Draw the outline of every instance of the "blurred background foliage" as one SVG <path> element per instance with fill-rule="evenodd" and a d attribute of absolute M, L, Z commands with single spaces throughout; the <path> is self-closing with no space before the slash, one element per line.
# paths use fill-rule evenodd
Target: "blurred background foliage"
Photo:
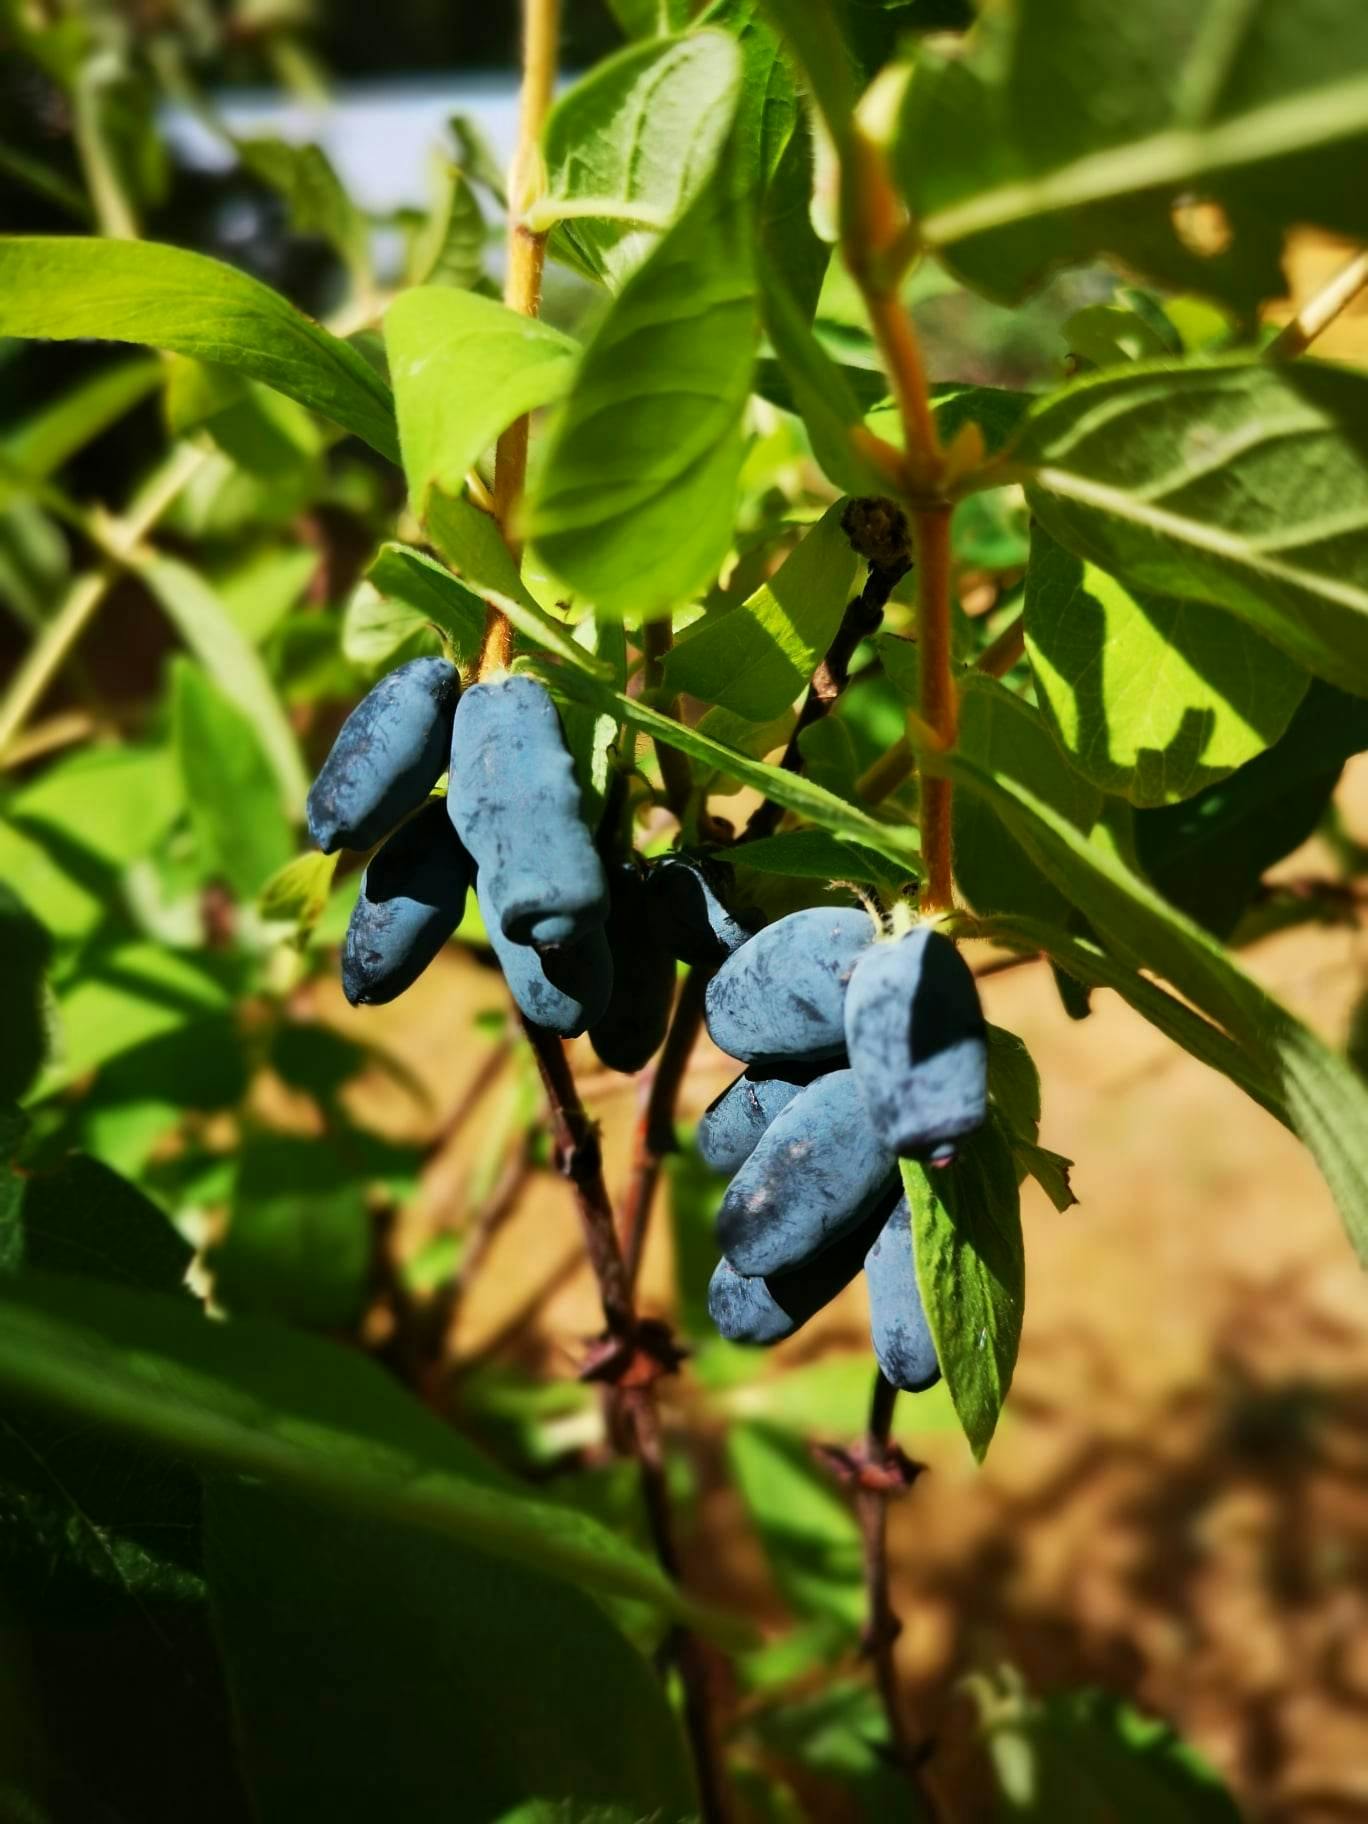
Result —
<path fill-rule="evenodd" d="M 609 1456 L 596 1394 L 570 1378 L 576 1348 L 598 1323 L 577 1235 L 547 1154 L 538 1089 L 473 910 L 455 943 L 401 1007 L 348 1011 L 333 978 L 358 874 L 301 856 L 302 785 L 369 681 L 434 638 L 377 557 L 406 521 L 399 474 L 278 396 L 141 350 L 0 344 L 0 673 L 26 713 L 0 720 L 0 966 L 9 981 L 6 1096 L 27 1092 L 25 1121 L 0 1135 L 24 1171 L 0 1212 L 5 1261 L 63 1267 L 114 1207 L 143 1254 L 116 1274 L 153 1287 L 209 1278 L 224 1310 L 277 1317 L 367 1352 L 503 1465 L 639 1543 L 647 1536 L 632 1471 Z M 1060 1217 L 1030 1190 L 1032 1301 L 1016 1394 L 989 1469 L 975 1476 L 941 1390 L 903 1406 L 903 1445 L 934 1467 L 893 1522 L 902 1673 L 953 1817 L 1199 1819 L 1233 1815 L 1202 1761 L 1141 1711 L 1174 1716 L 1258 1817 L 1312 1824 L 1366 1815 L 1368 1357 L 1351 1294 L 1356 1278 L 1316 1175 L 1287 1136 L 1105 998 L 1085 1027 L 1069 1022 L 1043 965 L 988 984 L 990 1016 L 1025 1036 L 1046 1080 L 1044 1140 L 1078 1156 L 1083 1210 Z M 385 6 L 6 0 L 0 16 L 0 229 L 141 234 L 230 259 L 365 343 L 388 295 L 402 282 L 496 283 L 517 9 L 404 0 Z M 246 1817 L 222 1683 L 266 1675 L 243 1643 L 273 1600 L 300 1631 L 323 1624 L 267 1578 L 247 1588 L 259 1509 L 219 1507 L 210 1544 L 244 1585 L 241 1612 L 207 1619 L 198 1481 L 105 1441 L 0 1423 L 0 1811 L 41 1761 L 53 1820 Z M 704 1301 L 718 1184 L 687 1148 L 674 1158 L 644 1277 L 646 1305 L 674 1312 L 693 1361 L 665 1402 L 692 1583 L 760 1624 L 722 1699 L 734 1772 L 753 1819 L 917 1817 L 916 1796 L 887 1763 L 859 1645 L 865 1603 L 854 1514 L 809 1447 L 860 1431 L 870 1376 L 860 1317 L 846 1297 L 779 1357 L 760 1360 L 710 1335 Z M 1250 913 L 1251 966 L 1322 1026 L 1339 1027 L 1361 972 L 1358 922 L 1368 805 L 1360 773 L 1310 768 L 1279 837 L 1307 839 Z M 1073 313 L 1113 297 L 1111 280 L 1085 271 L 1009 315 L 928 274 L 910 293 L 935 376 L 1030 389 L 1063 373 Z M 746 597 L 828 501 L 795 419 L 757 402 L 734 562 L 710 608 Z M 452 1672 L 389 1623 L 425 1592 L 398 1567 L 364 1596 L 365 1626 L 339 1649 L 367 1708 L 362 1663 L 412 1667 L 369 1699 L 437 1739 Z M 1015 615 L 1026 551 L 1023 507 L 999 492 L 955 516 L 963 650 L 984 647 Z M 811 776 L 848 786 L 903 730 L 895 647 L 858 654 L 853 685 L 806 753 Z M 959 0 L 849 4 L 872 68 L 902 30 L 963 25 Z M 616 1184 L 627 1177 L 636 1087 L 595 1069 L 576 1056 Z M 634 0 L 568 0 L 563 60 L 578 70 L 620 43 Z M 824 337 L 854 366 L 875 366 L 853 299 L 833 272 L 818 311 Z M 360 1525 L 327 1562 L 340 1601 L 386 1539 Z M 597 307 L 572 273 L 550 274 L 548 313 L 570 327 Z M 686 1121 L 723 1085 L 726 1064 L 704 1045 L 684 1087 Z M 753 870 L 742 885 L 773 913 L 823 894 Z M 310 1748 L 346 1760 L 354 1720 L 341 1711 Z M 626 1602 L 614 1616 L 649 1651 L 662 1625 Z M 417 158 L 390 140 L 395 112 L 425 121 Z M 1308 242 L 1298 255 L 1307 290 L 1336 252 Z M 1368 356 L 1362 320 L 1348 318 L 1333 353 Z M 46 952 L 45 1000 L 24 1002 L 34 945 Z M 86 1226 L 64 1240 L 62 1210 L 76 1203 Z M 30 690 L 34 652 L 58 659 Z M 281 1682 L 318 1671 L 287 1656 Z"/>

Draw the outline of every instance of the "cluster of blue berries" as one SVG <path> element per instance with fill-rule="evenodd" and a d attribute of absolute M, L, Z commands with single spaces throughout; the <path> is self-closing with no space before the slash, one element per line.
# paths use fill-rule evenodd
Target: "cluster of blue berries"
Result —
<path fill-rule="evenodd" d="M 587 1032 L 602 1062 L 628 1074 L 642 1068 L 666 1036 L 679 959 L 714 965 L 749 934 L 721 908 L 702 865 L 667 858 L 646 872 L 635 860 L 605 865 L 582 815 L 579 789 L 554 704 L 541 682 L 527 675 L 507 675 L 462 689 L 456 668 L 443 659 L 422 657 L 384 676 L 347 718 L 308 796 L 309 831 L 324 852 L 380 846 L 364 871 L 342 952 L 343 990 L 352 1005 L 388 1003 L 414 983 L 460 924 L 472 886 L 492 948 L 517 1005 L 531 1022 L 564 1038 Z M 449 776 L 445 799 L 430 796 L 443 771 Z"/>
<path fill-rule="evenodd" d="M 911 1392 L 933 1385 L 940 1371 L 917 1286 L 910 1217 L 896 1162 L 902 1158 L 947 1165 L 959 1142 L 983 1123 L 987 1106 L 987 1036 L 974 978 L 953 943 L 928 924 L 887 940 L 863 909 L 800 910 L 763 929 L 736 949 L 709 984 L 704 1013 L 713 1042 L 747 1067 L 704 1114 L 697 1134 L 704 1161 L 732 1176 L 717 1219 L 722 1258 L 709 1285 L 709 1310 L 720 1332 L 731 1340 L 768 1345 L 791 1336 L 865 1269 L 874 1352 L 888 1382 Z"/>

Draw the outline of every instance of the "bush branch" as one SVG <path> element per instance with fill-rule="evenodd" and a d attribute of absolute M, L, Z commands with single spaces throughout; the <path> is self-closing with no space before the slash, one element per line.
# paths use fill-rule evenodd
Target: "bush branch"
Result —
<path fill-rule="evenodd" d="M 679 1091 L 701 1028 L 708 971 L 694 967 L 684 979 L 665 1043 L 650 1082 L 649 1092 L 637 1125 L 632 1176 L 623 1210 L 622 1242 L 629 1285 L 636 1286 L 657 1188 L 665 1157 L 679 1149 L 674 1120 Z"/>

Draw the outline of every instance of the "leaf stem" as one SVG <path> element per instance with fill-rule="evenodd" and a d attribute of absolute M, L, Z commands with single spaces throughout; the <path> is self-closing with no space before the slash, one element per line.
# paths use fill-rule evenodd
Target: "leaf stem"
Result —
<path fill-rule="evenodd" d="M 1024 613 L 1016 616 L 990 643 L 980 655 L 975 668 L 992 677 L 1001 678 L 1016 664 L 1025 651 Z"/>
<path fill-rule="evenodd" d="M 950 508 L 942 506 L 913 514 L 917 559 L 917 617 L 920 666 L 920 716 L 942 750 L 954 747 L 958 730 L 958 705 L 951 644 L 950 609 Z M 952 788 L 949 780 L 928 775 L 923 768 L 920 798 L 921 843 L 925 870 L 921 902 L 924 912 L 947 911 L 953 903 L 952 864 Z"/>
<path fill-rule="evenodd" d="M 1266 357 L 1275 360 L 1291 359 L 1303 353 L 1310 345 L 1348 306 L 1368 284 L 1368 250 L 1361 250 L 1300 308 L 1265 351 Z"/>
<path fill-rule="evenodd" d="M 559 26 L 559 0 L 523 0 L 523 66 L 518 141 L 510 171 L 505 304 L 525 317 L 539 315 L 546 235 L 532 232 L 523 218 L 540 196 L 545 178 L 538 144 L 554 90 Z M 526 482 L 529 418 L 525 414 L 504 430 L 495 448 L 494 513 L 515 561 L 520 561 L 521 547 L 512 527 Z M 514 641 L 513 626 L 497 604 L 488 605 L 478 674 L 483 678 L 506 669 L 512 658 Z"/>

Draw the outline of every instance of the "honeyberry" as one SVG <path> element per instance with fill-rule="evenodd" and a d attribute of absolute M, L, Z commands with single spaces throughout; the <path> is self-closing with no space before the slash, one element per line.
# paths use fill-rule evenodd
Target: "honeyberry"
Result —
<path fill-rule="evenodd" d="M 870 1310 L 871 1337 L 876 1357 L 884 1376 L 897 1388 L 910 1392 L 924 1391 L 939 1379 L 940 1369 L 917 1283 L 909 1206 L 905 1198 L 899 1198 L 870 1247 L 864 1262 Z"/>
<path fill-rule="evenodd" d="M 874 923 L 864 910 L 847 908 L 809 908 L 788 915 L 754 935 L 724 963 L 708 987 L 704 1008 L 709 1034 L 720 1049 L 741 1060 L 837 1057 L 845 1049 L 844 1005 L 847 985 L 856 965 L 875 937 Z"/>
<path fill-rule="evenodd" d="M 588 1029 L 595 1053 L 608 1068 L 628 1074 L 641 1070 L 663 1042 L 669 1021 L 676 978 L 675 957 L 659 940 L 646 914 L 646 884 L 634 863 L 624 863 L 610 870 L 610 911 L 604 934 L 612 956 L 613 979 L 611 995 L 604 1013 Z"/>
<path fill-rule="evenodd" d="M 870 1241 L 870 1226 L 867 1222 L 794 1270 L 763 1276 L 743 1277 L 724 1258 L 713 1273 L 708 1290 L 708 1313 L 722 1337 L 735 1342 L 766 1346 L 785 1340 L 845 1289 L 861 1268 Z"/>
<path fill-rule="evenodd" d="M 814 1071 L 799 1064 L 769 1067 L 752 1066 L 740 1075 L 711 1103 L 699 1121 L 696 1134 L 698 1150 L 705 1163 L 716 1171 L 732 1174 L 748 1159 L 765 1130 L 811 1079 Z"/>
<path fill-rule="evenodd" d="M 451 827 L 442 800 L 432 799 L 397 830 L 371 859 L 363 875 L 342 951 L 342 985 L 351 1005 L 388 1003 L 410 986 L 434 958 L 460 922 L 473 875 L 470 859 Z"/>
<path fill-rule="evenodd" d="M 663 856 L 653 864 L 648 880 L 648 913 L 661 941 L 677 959 L 691 966 L 716 967 L 748 940 L 751 930 L 729 910 L 724 897 L 730 869 L 705 858 L 674 853 Z"/>
<path fill-rule="evenodd" d="M 795 1269 L 862 1221 L 891 1186 L 896 1166 L 892 1155 L 874 1133 L 852 1070 L 842 1068 L 819 1077 L 799 1093 L 775 1118 L 728 1187 L 717 1218 L 721 1250 L 738 1273 L 764 1275 Z"/>
<path fill-rule="evenodd" d="M 920 926 L 895 941 L 875 945 L 857 962 L 845 1001 L 845 1028 L 851 1065 L 859 1081 L 873 1126 L 882 1141 L 898 1156 L 944 1162 L 953 1157 L 956 1142 L 983 1124 L 987 1103 L 987 1055 L 985 1025 L 973 974 L 951 941 L 929 926 Z"/>
<path fill-rule="evenodd" d="M 544 686 L 533 677 L 511 675 L 473 685 L 460 699 L 452 734 L 448 810 L 457 832 L 479 868 L 482 904 L 507 940 L 537 947 L 567 944 L 602 926 L 608 914 L 608 892 L 603 867 L 581 815 L 580 791 L 555 707 Z"/>
<path fill-rule="evenodd" d="M 459 675 L 453 665 L 441 658 L 422 658 L 407 662 L 382 678 L 347 717 L 307 797 L 307 817 L 311 836 L 323 851 L 370 848 L 422 803 L 447 766 L 453 722 L 459 695 Z"/>
<path fill-rule="evenodd" d="M 545 949 L 543 953 L 506 937 L 486 899 L 483 878 L 477 872 L 476 889 L 484 924 L 513 1000 L 530 1021 L 565 1038 L 578 1036 L 604 1014 L 613 988 L 613 961 L 603 929 L 594 929 L 578 941 Z"/>

